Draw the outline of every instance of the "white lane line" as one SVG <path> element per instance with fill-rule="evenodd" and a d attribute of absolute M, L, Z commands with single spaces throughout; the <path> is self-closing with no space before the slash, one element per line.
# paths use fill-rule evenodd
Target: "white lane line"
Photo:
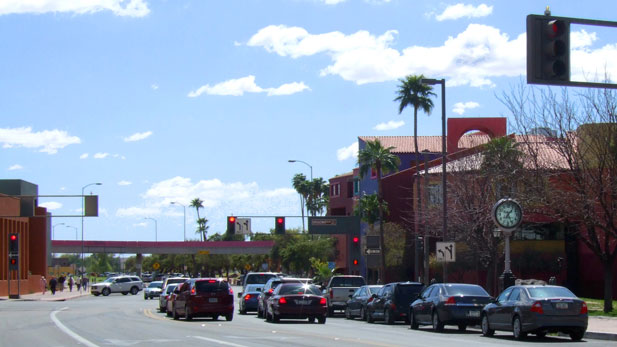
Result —
<path fill-rule="evenodd" d="M 210 342 L 218 344 L 236 347 L 246 347 L 248 346 L 232 343 L 229 342 L 213 339 L 200 336 L 191 336 L 194 338 L 199 339 Z"/>
<path fill-rule="evenodd" d="M 99 347 L 99 346 L 91 342 L 79 335 L 74 332 L 68 328 L 62 323 L 60 321 L 56 316 L 57 313 L 62 311 L 68 309 L 68 307 L 64 307 L 59 310 L 54 311 L 50 315 L 51 320 L 55 323 L 56 326 L 66 334 L 70 336 L 74 339 L 83 344 L 90 347 Z"/>

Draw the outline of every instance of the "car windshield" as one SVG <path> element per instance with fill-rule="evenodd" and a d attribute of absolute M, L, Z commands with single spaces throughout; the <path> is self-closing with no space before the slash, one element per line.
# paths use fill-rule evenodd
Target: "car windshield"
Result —
<path fill-rule="evenodd" d="M 116 279 L 114 278 L 108 278 L 104 280 L 103 283 L 110 283 L 114 281 Z"/>
<path fill-rule="evenodd" d="M 204 280 L 202 281 L 196 281 L 195 284 L 196 291 L 199 293 L 217 293 L 224 292 L 228 291 L 228 287 L 226 282 L 215 280 Z"/>
<path fill-rule="evenodd" d="M 380 285 L 378 286 L 371 286 L 367 287 L 368 294 L 370 295 L 374 294 L 378 292 L 380 288 L 384 287 Z"/>
<path fill-rule="evenodd" d="M 175 284 L 171 285 L 167 285 L 165 292 L 167 293 L 171 293 L 175 289 L 177 285 Z"/>
<path fill-rule="evenodd" d="M 564 297 L 573 298 L 577 297 L 571 291 L 564 287 L 534 287 L 532 288 L 528 288 L 531 297 L 536 298 Z"/>
<path fill-rule="evenodd" d="M 272 278 L 277 277 L 275 274 L 249 274 L 251 275 L 247 275 L 247 279 L 246 280 L 245 285 L 252 284 L 265 284 L 268 280 Z"/>
<path fill-rule="evenodd" d="M 482 287 L 475 285 L 463 285 L 451 284 L 449 285 L 445 285 L 446 295 L 457 295 L 478 296 L 490 296 Z"/>
<path fill-rule="evenodd" d="M 314 285 L 300 284 L 283 284 L 278 293 L 279 295 L 300 294 L 304 294 L 321 295 L 319 288 Z"/>
<path fill-rule="evenodd" d="M 151 282 L 149 286 L 147 287 L 150 288 L 161 288 L 162 286 L 162 282 Z"/>
<path fill-rule="evenodd" d="M 330 287 L 359 287 L 365 285 L 365 280 L 361 277 L 334 277 L 330 283 Z"/>
<path fill-rule="evenodd" d="M 262 290 L 263 286 L 264 285 L 247 285 L 246 288 L 245 292 L 260 292 Z"/>

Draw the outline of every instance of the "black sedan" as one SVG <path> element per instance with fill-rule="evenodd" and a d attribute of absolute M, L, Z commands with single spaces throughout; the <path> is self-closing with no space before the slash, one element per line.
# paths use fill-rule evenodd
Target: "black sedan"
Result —
<path fill-rule="evenodd" d="M 457 325 L 460 331 L 465 331 L 468 325 L 475 325 L 480 323 L 481 319 L 481 313 L 484 306 L 491 302 L 492 298 L 481 286 L 470 284 L 446 283 L 434 284 L 426 288 L 415 301 L 411 304 L 409 318 L 411 329 L 418 329 L 419 325 L 432 325 L 434 331 L 442 331 L 445 325 Z"/>
<path fill-rule="evenodd" d="M 585 333 L 588 323 L 588 312 L 586 303 L 578 298 L 569 289 L 559 286 L 522 285 L 509 287 L 500 294 L 496 300 L 485 307 L 482 312 L 482 335 L 487 336 L 492 336 L 496 330 L 512 331 L 515 339 L 519 340 L 525 338 L 527 334 L 531 333 L 541 338 L 549 332 L 560 332 L 568 334 L 575 341 L 581 340 Z"/>
<path fill-rule="evenodd" d="M 282 283 L 275 288 L 271 296 L 268 298 L 265 312 L 266 320 L 272 322 L 279 322 L 281 318 L 300 319 L 308 319 L 312 323 L 317 319 L 320 324 L 326 323 L 327 309 L 327 301 L 318 287 L 314 285 L 301 283 Z"/>
<path fill-rule="evenodd" d="M 358 317 L 362 320 L 366 320 L 366 314 L 367 302 L 373 299 L 372 295 L 376 293 L 384 285 L 366 285 L 357 289 L 347 302 L 345 313 L 345 317 L 348 319 L 352 319 Z"/>

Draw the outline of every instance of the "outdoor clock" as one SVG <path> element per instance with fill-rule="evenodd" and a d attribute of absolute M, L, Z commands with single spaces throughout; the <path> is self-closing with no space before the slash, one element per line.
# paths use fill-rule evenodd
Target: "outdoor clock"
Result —
<path fill-rule="evenodd" d="M 520 205 L 515 199 L 506 198 L 498 201 L 493 207 L 492 212 L 492 216 L 494 221 L 500 230 L 504 231 L 514 231 L 521 223 L 523 218 L 523 214 L 522 209 Z"/>

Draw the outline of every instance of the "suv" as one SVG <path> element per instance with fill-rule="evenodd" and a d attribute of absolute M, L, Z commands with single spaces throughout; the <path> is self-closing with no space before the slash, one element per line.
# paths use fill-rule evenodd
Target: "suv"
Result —
<path fill-rule="evenodd" d="M 98 296 L 102 294 L 103 296 L 107 296 L 111 293 L 121 293 L 126 296 L 129 292 L 133 295 L 136 295 L 139 291 L 143 290 L 143 282 L 139 277 L 135 276 L 119 276 L 117 277 L 111 277 L 102 282 L 91 285 L 91 294 Z"/>
<path fill-rule="evenodd" d="M 372 323 L 377 319 L 383 320 L 388 324 L 392 324 L 397 320 L 403 320 L 409 324 L 409 309 L 410 305 L 419 295 L 424 288 L 424 284 L 417 282 L 397 282 L 384 285 L 377 293 L 372 295 L 372 299 L 367 305 L 367 322 Z"/>
<path fill-rule="evenodd" d="M 201 316 L 210 316 L 216 321 L 220 315 L 224 315 L 227 321 L 233 320 L 234 302 L 233 291 L 230 285 L 225 281 L 219 278 L 196 278 L 188 280 L 180 285 L 174 290 L 175 298 L 173 301 L 172 314 L 174 320 L 178 320 L 180 316 L 184 316 L 186 320 L 190 320 L 194 317 Z"/>
<path fill-rule="evenodd" d="M 353 295 L 357 289 L 366 284 L 364 279 L 362 276 L 350 275 L 342 275 L 340 276 L 333 276 L 326 287 L 324 288 L 328 304 L 328 315 L 331 316 L 334 314 L 334 310 L 345 310 L 349 295 Z"/>

